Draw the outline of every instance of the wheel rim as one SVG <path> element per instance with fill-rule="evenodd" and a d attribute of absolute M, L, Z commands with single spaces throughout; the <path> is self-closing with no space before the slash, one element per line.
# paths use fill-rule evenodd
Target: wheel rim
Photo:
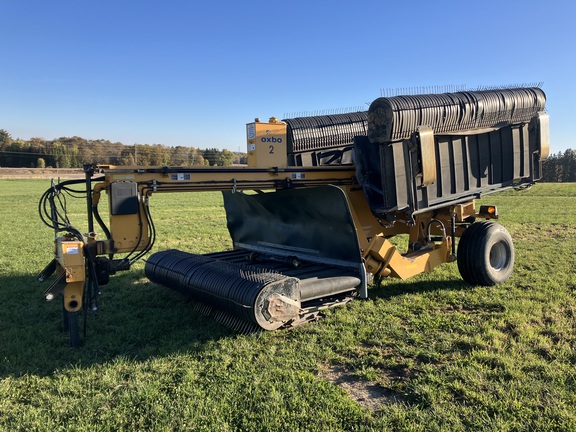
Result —
<path fill-rule="evenodd" d="M 507 266 L 509 261 L 509 250 L 505 242 L 501 241 L 493 245 L 490 251 L 490 264 L 493 269 L 497 271 L 501 270 Z"/>

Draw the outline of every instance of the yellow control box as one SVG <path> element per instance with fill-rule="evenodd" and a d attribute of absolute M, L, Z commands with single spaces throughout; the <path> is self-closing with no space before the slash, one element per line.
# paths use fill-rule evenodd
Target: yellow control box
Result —
<path fill-rule="evenodd" d="M 273 117 L 266 123 L 258 120 L 247 124 L 247 144 L 248 166 L 258 168 L 268 168 L 275 167 L 282 168 L 287 167 L 287 125 Z"/>
<path fill-rule="evenodd" d="M 83 242 L 75 240 L 71 240 L 60 237 L 56 238 L 56 259 L 59 265 L 58 274 L 64 273 L 66 283 L 63 289 L 64 302 L 63 303 L 66 310 L 70 312 L 75 312 L 81 309 L 83 304 L 83 296 L 86 274 Z"/>
<path fill-rule="evenodd" d="M 56 256 L 59 263 L 66 273 L 66 283 L 85 281 L 85 264 L 83 247 L 83 243 L 79 241 L 69 240 L 65 240 L 59 237 L 56 242 Z"/>

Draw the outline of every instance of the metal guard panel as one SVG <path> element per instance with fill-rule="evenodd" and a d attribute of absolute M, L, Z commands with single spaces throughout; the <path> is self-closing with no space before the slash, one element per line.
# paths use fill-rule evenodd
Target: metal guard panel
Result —
<path fill-rule="evenodd" d="M 228 228 L 235 247 L 250 250 L 267 251 L 284 256 L 296 256 L 302 259 L 316 262 L 350 266 L 357 268 L 362 262 L 358 240 L 346 197 L 342 190 L 334 186 L 322 186 L 311 188 L 295 189 L 250 195 L 242 193 L 223 192 Z"/>
<path fill-rule="evenodd" d="M 411 215 L 442 206 L 451 205 L 466 199 L 472 199 L 497 190 L 532 183 L 541 178 L 541 162 L 538 157 L 539 141 L 537 130 L 525 124 L 511 125 L 487 132 L 452 135 L 435 135 L 433 145 L 435 167 L 430 167 L 430 171 L 435 171 L 436 177 L 434 182 L 425 181 L 422 164 L 423 155 L 414 140 L 401 140 L 386 144 L 375 144 L 366 137 L 357 137 L 355 144 L 355 154 L 357 178 L 363 188 L 372 211 L 380 218 L 401 211 Z"/>

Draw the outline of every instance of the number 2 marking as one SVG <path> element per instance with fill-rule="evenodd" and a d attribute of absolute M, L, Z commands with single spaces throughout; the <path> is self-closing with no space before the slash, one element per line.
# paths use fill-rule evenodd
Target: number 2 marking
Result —
<path fill-rule="evenodd" d="M 274 146 L 270 145 L 269 148 L 269 154 L 274 154 Z"/>

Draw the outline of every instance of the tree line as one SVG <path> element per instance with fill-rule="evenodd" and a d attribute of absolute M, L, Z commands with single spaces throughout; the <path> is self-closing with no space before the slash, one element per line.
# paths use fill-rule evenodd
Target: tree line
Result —
<path fill-rule="evenodd" d="M 542 180 L 548 182 L 576 182 L 576 150 L 569 149 L 562 153 L 553 154 L 543 162 L 543 173 Z"/>
<path fill-rule="evenodd" d="M 183 146 L 170 147 L 160 144 L 140 144 L 128 145 L 103 139 L 89 140 L 79 137 L 63 137 L 52 140 L 45 140 L 41 138 L 33 138 L 29 140 L 13 139 L 6 130 L 0 128 L 0 167 L 27 167 L 80 168 L 86 163 L 118 165 L 157 166 L 227 166 L 246 163 L 246 154 L 213 148 L 205 149 Z M 576 150 L 569 149 L 564 152 L 553 154 L 543 162 L 543 171 L 542 180 L 548 182 L 576 182 Z"/>
<path fill-rule="evenodd" d="M 112 142 L 104 139 L 90 140 L 79 137 L 63 137 L 52 140 L 47 140 L 40 138 L 33 138 L 29 140 L 15 139 L 4 129 L 0 129 L 0 167 L 73 168 L 81 168 L 85 163 L 119 165 L 160 166 L 227 166 L 246 163 L 246 154 L 233 152 L 214 148 L 202 149 L 184 146 L 177 146 L 173 147 L 160 144 L 143 144 L 125 145 L 119 142 Z"/>

